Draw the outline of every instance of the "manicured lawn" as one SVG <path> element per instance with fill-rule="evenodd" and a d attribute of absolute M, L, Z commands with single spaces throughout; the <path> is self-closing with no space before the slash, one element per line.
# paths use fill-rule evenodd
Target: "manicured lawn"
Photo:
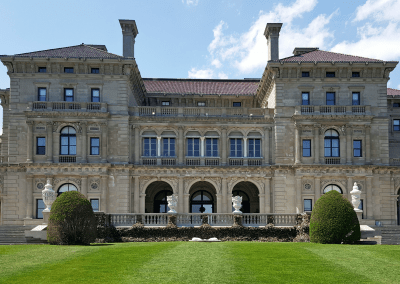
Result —
<path fill-rule="evenodd" d="M 75 246 L 24 245 L 0 246 L 0 283 L 192 283 L 344 283 L 400 283 L 400 246 L 321 245 L 306 243 L 267 243 L 233 242 L 211 243 L 166 242 L 162 243 L 122 243 L 106 245 Z"/>

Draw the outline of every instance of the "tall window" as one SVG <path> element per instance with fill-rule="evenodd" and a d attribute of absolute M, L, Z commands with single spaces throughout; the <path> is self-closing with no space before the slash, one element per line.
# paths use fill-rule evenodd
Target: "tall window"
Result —
<path fill-rule="evenodd" d="M 64 73 L 74 73 L 74 68 L 72 67 L 65 67 L 64 69 Z"/>
<path fill-rule="evenodd" d="M 218 149 L 218 138 L 206 138 L 206 157 L 217 157 L 219 156 Z"/>
<path fill-rule="evenodd" d="M 37 149 L 36 154 L 39 155 L 45 155 L 45 145 L 46 147 L 45 139 L 46 141 L 45 137 L 37 137 Z"/>
<path fill-rule="evenodd" d="M 90 138 L 90 155 L 99 155 L 99 138 L 97 137 L 94 137 Z"/>
<path fill-rule="evenodd" d="M 326 105 L 335 105 L 335 92 L 327 92 L 326 95 Z"/>
<path fill-rule="evenodd" d="M 209 192 L 202 190 L 195 192 L 192 196 L 190 209 L 191 213 L 213 213 L 214 209 L 214 201 L 212 196 Z"/>
<path fill-rule="evenodd" d="M 360 105 L 360 93 L 358 92 L 353 92 L 352 95 L 352 105 Z"/>
<path fill-rule="evenodd" d="M 168 157 L 175 157 L 175 138 L 163 138 L 163 156 Z"/>
<path fill-rule="evenodd" d="M 324 147 L 324 151 L 325 157 L 339 157 L 340 155 L 339 142 L 339 137 L 338 133 L 334 130 L 328 130 L 325 132 Z"/>
<path fill-rule="evenodd" d="M 46 101 L 47 93 L 47 89 L 45 88 L 38 88 L 38 101 Z"/>
<path fill-rule="evenodd" d="M 36 218 L 39 219 L 43 219 L 43 215 L 42 212 L 46 207 L 43 201 L 43 199 L 37 199 L 36 202 Z"/>
<path fill-rule="evenodd" d="M 302 105 L 310 105 L 310 97 L 309 92 L 303 92 L 302 95 Z"/>
<path fill-rule="evenodd" d="M 64 89 L 64 101 L 69 102 L 73 102 L 74 100 L 74 90 L 71 88 L 68 88 Z"/>
<path fill-rule="evenodd" d="M 100 89 L 96 88 L 95 89 L 91 89 L 91 102 L 100 102 Z"/>
<path fill-rule="evenodd" d="M 190 157 L 199 157 L 200 155 L 200 139 L 198 138 L 188 138 L 187 141 L 187 148 L 188 146 L 187 152 L 187 156 Z"/>
<path fill-rule="evenodd" d="M 248 157 L 261 157 L 261 139 L 254 139 L 250 138 L 252 139 L 248 139 L 248 143 L 249 147 Z"/>
<path fill-rule="evenodd" d="M 243 150 L 242 145 L 243 141 L 242 138 L 231 138 L 230 141 L 230 157 L 243 157 Z"/>
<path fill-rule="evenodd" d="M 311 157 L 311 140 L 307 139 L 308 140 L 303 140 L 303 157 Z"/>
<path fill-rule="evenodd" d="M 65 184 L 63 184 L 58 190 L 58 196 L 65 192 L 72 191 L 78 191 L 77 187 L 73 184 L 69 183 Z"/>
<path fill-rule="evenodd" d="M 93 212 L 99 212 L 99 199 L 90 199 L 91 207 L 92 205 Z"/>
<path fill-rule="evenodd" d="M 395 119 L 394 121 L 393 119 L 393 131 L 400 131 L 400 120 Z"/>
<path fill-rule="evenodd" d="M 304 199 L 304 211 L 312 211 L 312 199 Z"/>
<path fill-rule="evenodd" d="M 157 156 L 157 138 L 151 137 L 153 138 L 144 138 L 144 156 L 147 157 L 153 157 Z"/>
<path fill-rule="evenodd" d="M 168 206 L 167 196 L 170 196 L 174 193 L 170 190 L 164 190 L 156 194 L 154 201 L 154 213 L 167 213 L 170 209 Z"/>
<path fill-rule="evenodd" d="M 60 141 L 61 146 L 60 149 L 60 155 L 76 155 L 76 132 L 74 128 L 72 127 L 65 127 L 61 130 Z"/>
<path fill-rule="evenodd" d="M 353 153 L 354 157 L 362 157 L 362 140 L 353 140 Z"/>

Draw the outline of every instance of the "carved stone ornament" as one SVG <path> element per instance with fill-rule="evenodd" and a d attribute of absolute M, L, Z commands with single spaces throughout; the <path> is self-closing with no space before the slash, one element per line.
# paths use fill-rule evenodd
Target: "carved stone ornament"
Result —
<path fill-rule="evenodd" d="M 175 209 L 177 208 L 178 200 L 178 196 L 174 194 L 170 196 L 167 196 L 168 207 L 171 209 L 167 212 L 171 214 L 175 214 L 177 213 Z"/>
<path fill-rule="evenodd" d="M 232 197 L 233 208 L 234 207 L 235 209 L 234 214 L 241 214 L 243 213 L 239 210 L 242 206 L 242 197 L 240 196 L 236 196 Z"/>
<path fill-rule="evenodd" d="M 50 183 L 50 179 L 47 179 L 47 185 L 46 183 L 45 188 L 42 192 L 42 196 L 44 204 L 45 202 L 46 207 L 47 208 L 42 211 L 44 212 L 50 212 L 51 208 L 51 206 L 55 200 L 57 196 L 56 192 L 52 189 L 52 185 Z"/>
<path fill-rule="evenodd" d="M 361 200 L 360 201 L 361 192 L 358 188 L 357 184 L 355 181 L 353 188 L 353 189 L 350 193 L 352 197 L 352 203 L 355 211 L 361 211 L 361 210 L 357 208 L 359 207 Z"/>

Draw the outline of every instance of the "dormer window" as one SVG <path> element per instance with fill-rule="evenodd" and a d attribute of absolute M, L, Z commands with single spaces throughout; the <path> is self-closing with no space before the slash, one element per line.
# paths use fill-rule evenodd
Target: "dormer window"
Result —
<path fill-rule="evenodd" d="M 352 77 L 360 77 L 360 72 L 352 72 Z"/>
<path fill-rule="evenodd" d="M 233 107 L 241 107 L 241 102 L 233 102 Z"/>
<path fill-rule="evenodd" d="M 46 67 L 38 67 L 38 72 L 41 73 L 46 73 L 47 72 Z"/>
<path fill-rule="evenodd" d="M 326 77 L 335 77 L 335 72 L 326 72 Z"/>
<path fill-rule="evenodd" d="M 302 77 L 310 77 L 310 72 L 306 71 L 308 72 L 302 72 Z"/>
<path fill-rule="evenodd" d="M 170 101 L 162 101 L 162 106 L 170 106 Z"/>
<path fill-rule="evenodd" d="M 64 67 L 64 73 L 74 73 L 74 68 L 72 67 Z"/>
<path fill-rule="evenodd" d="M 99 74 L 99 68 L 91 68 L 91 73 L 94 74 Z"/>

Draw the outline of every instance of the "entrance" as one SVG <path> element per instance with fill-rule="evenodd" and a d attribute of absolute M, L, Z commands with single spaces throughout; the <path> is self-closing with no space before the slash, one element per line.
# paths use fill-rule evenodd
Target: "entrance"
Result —
<path fill-rule="evenodd" d="M 216 191 L 214 187 L 211 183 L 204 181 L 199 181 L 194 184 L 190 189 L 189 194 L 190 192 L 190 202 L 189 213 L 213 213 L 217 212 L 216 207 L 215 197 Z"/>

